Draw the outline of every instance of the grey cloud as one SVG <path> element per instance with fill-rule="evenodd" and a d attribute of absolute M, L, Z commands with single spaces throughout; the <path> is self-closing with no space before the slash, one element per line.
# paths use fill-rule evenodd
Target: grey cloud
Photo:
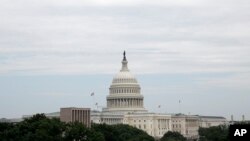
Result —
<path fill-rule="evenodd" d="M 127 49 L 131 54 L 131 60 L 136 60 L 141 63 L 140 67 L 136 67 L 136 71 L 147 73 L 156 73 L 160 70 L 162 73 L 179 72 L 220 71 L 249 71 L 249 58 L 247 54 L 249 43 L 248 39 L 250 36 L 248 30 L 250 12 L 245 4 L 238 3 L 236 4 L 231 1 L 226 3 L 227 7 L 220 4 L 204 1 L 206 3 L 197 5 L 194 0 L 194 5 L 186 5 L 186 3 L 175 3 L 172 1 L 161 5 L 157 4 L 150 7 L 147 3 L 139 5 L 132 2 L 124 6 L 118 3 L 112 1 L 108 4 L 86 3 L 75 1 L 68 5 L 66 1 L 59 2 L 55 1 L 34 2 L 28 1 L 27 4 L 14 3 L 4 4 L 1 9 L 9 12 L 1 12 L 0 17 L 5 20 L 0 23 L 0 52 L 3 59 L 0 63 L 4 65 L 4 73 L 14 69 L 21 64 L 24 70 L 39 68 L 47 68 L 46 73 L 49 73 L 49 68 L 54 73 L 63 70 L 57 64 L 65 63 L 72 64 L 77 71 L 77 67 L 83 73 L 97 72 L 99 71 L 85 70 L 80 69 L 88 61 L 78 61 L 78 59 L 92 61 L 93 66 L 102 66 L 99 73 L 108 73 L 110 70 L 99 62 L 100 56 L 107 58 L 105 65 L 114 66 L 109 61 L 113 61 L 110 54 L 114 57 L 119 58 L 120 52 Z M 144 58 L 137 58 L 139 54 L 143 54 Z M 155 67 L 161 68 L 158 70 L 150 69 Z M 144 59 L 150 60 L 144 63 Z M 69 69 L 66 73 L 71 73 Z M 89 67 L 95 70 L 94 67 Z"/>

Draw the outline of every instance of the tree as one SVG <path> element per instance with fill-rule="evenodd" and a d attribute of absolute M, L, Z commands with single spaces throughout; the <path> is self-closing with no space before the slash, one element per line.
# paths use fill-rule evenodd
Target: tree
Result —
<path fill-rule="evenodd" d="M 186 141 L 186 138 L 184 136 L 177 132 L 172 132 L 170 131 L 164 134 L 164 136 L 159 140 L 162 141 Z"/>
<path fill-rule="evenodd" d="M 69 123 L 65 132 L 64 137 L 66 141 L 74 141 L 72 140 L 79 141 L 86 141 L 90 140 L 88 138 L 89 131 L 83 124 L 78 122 L 73 122 L 75 123 Z"/>
<path fill-rule="evenodd" d="M 141 130 L 131 126 L 122 124 L 113 125 L 99 124 L 92 124 L 93 131 L 94 130 L 98 132 L 101 132 L 104 136 L 106 141 L 154 141 L 154 138 L 150 136 L 145 132 Z"/>
<path fill-rule="evenodd" d="M 10 130 L 15 126 L 11 123 L 0 123 L 0 139 L 5 140 L 9 135 L 9 130 Z"/>
<path fill-rule="evenodd" d="M 199 128 L 199 131 L 200 141 L 227 141 L 229 140 L 228 133 L 229 135 L 229 131 L 228 127 L 223 125 L 224 126 L 216 126 L 208 128 Z"/>
<path fill-rule="evenodd" d="M 63 133 L 65 129 L 65 125 L 58 119 L 49 119 L 43 114 L 37 114 L 32 117 L 27 119 L 19 123 L 7 126 L 5 125 L 5 129 L 0 129 L 0 130 L 4 130 L 0 132 L 1 140 L 5 140 L 12 141 L 10 140 L 16 141 L 14 140 L 25 141 L 35 141 L 33 140 L 40 141 L 61 141 L 62 139 L 62 133 Z M 0 124 L 0 128 L 4 126 L 3 124 Z"/>
<path fill-rule="evenodd" d="M 101 132 L 97 132 L 91 129 L 89 136 L 89 140 L 92 141 L 105 141 L 105 137 L 104 136 Z"/>

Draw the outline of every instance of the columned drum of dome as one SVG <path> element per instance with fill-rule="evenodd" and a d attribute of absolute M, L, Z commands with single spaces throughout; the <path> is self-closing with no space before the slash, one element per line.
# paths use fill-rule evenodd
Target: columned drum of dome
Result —
<path fill-rule="evenodd" d="M 107 109 L 108 111 L 131 112 L 144 112 L 146 111 L 144 107 L 143 98 L 144 98 L 141 94 L 141 88 L 133 74 L 129 71 L 127 64 L 128 64 L 126 57 L 125 51 L 124 51 L 122 63 L 122 67 L 119 73 L 115 75 L 115 76 L 109 89 L 109 94 L 107 97 Z"/>

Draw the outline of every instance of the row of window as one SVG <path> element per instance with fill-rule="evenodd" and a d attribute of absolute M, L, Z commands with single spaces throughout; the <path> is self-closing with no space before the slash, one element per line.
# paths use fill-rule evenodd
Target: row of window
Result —
<path fill-rule="evenodd" d="M 141 122 L 141 120 L 139 120 L 137 121 Z M 142 121 L 146 122 L 146 120 L 144 120 Z M 134 120 L 135 123 L 137 120 Z M 152 120 L 151 121 L 152 123 Z"/>
<path fill-rule="evenodd" d="M 174 120 L 171 122 L 181 122 L 179 119 L 178 121 L 176 120 L 177 121 Z"/>
<path fill-rule="evenodd" d="M 173 128 L 179 128 L 177 127 L 181 128 L 181 124 L 173 124 L 173 126 L 172 124 Z"/>
<path fill-rule="evenodd" d="M 139 124 L 138 126 L 134 125 L 134 127 L 136 127 L 140 129 L 141 129 L 146 129 L 147 127 L 145 123 L 143 126 L 143 128 L 142 127 L 142 125 Z M 152 129 L 152 124 L 151 127 Z"/>
<path fill-rule="evenodd" d="M 112 94 L 117 93 L 140 93 L 140 89 L 136 88 L 138 89 L 134 89 L 124 88 L 123 89 L 119 88 L 120 89 L 110 89 L 110 93 Z"/>
<path fill-rule="evenodd" d="M 138 82 L 134 79 L 115 79 L 114 78 L 113 83 L 136 83 Z"/>

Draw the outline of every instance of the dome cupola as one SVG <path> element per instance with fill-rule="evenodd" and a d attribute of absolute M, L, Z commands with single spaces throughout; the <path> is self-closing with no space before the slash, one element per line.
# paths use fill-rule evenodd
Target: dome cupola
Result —
<path fill-rule="evenodd" d="M 125 84 L 123 83 L 137 84 L 137 81 L 134 75 L 129 71 L 128 66 L 127 67 L 128 62 L 126 58 L 126 55 L 125 50 L 123 54 L 122 67 L 119 73 L 117 73 L 113 79 L 112 84 Z"/>
<path fill-rule="evenodd" d="M 128 62 L 126 56 L 126 52 L 124 51 L 123 55 L 122 66 L 121 70 L 114 77 L 111 85 L 109 89 L 109 94 L 107 97 L 107 109 L 110 111 L 120 111 L 125 112 L 123 111 L 130 112 L 138 112 L 147 111 L 144 109 L 143 102 L 143 97 L 140 93 L 141 89 L 134 75 L 129 71 L 128 66 Z"/>

